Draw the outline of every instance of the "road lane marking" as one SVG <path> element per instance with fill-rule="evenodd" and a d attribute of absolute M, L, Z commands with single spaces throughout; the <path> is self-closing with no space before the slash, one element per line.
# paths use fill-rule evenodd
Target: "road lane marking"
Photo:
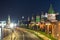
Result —
<path fill-rule="evenodd" d="M 24 37 L 24 33 L 23 36 L 23 40 L 26 39 Z"/>

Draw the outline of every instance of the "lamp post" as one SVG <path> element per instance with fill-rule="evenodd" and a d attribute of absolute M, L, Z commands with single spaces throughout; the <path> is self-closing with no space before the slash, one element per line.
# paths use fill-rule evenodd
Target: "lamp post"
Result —
<path fill-rule="evenodd" d="M 2 27 L 0 27 L 0 40 L 2 40 L 3 36 L 2 37 L 3 33 L 2 35 L 3 30 L 2 32 Z"/>

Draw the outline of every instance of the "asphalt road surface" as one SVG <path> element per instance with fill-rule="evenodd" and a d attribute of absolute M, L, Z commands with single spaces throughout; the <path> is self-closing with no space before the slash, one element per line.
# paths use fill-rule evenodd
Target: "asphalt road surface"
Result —
<path fill-rule="evenodd" d="M 7 36 L 2 39 L 4 40 L 40 40 L 38 37 L 31 33 L 26 31 L 25 29 L 21 28 L 17 29 L 15 29 L 14 32 L 13 32 Z"/>

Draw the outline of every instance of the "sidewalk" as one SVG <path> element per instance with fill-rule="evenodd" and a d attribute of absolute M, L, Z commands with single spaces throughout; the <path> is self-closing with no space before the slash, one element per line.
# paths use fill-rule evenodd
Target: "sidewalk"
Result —
<path fill-rule="evenodd" d="M 37 32 L 32 30 L 26 29 L 30 31 L 28 32 L 34 33 L 45 40 L 52 40 L 39 32 Z"/>

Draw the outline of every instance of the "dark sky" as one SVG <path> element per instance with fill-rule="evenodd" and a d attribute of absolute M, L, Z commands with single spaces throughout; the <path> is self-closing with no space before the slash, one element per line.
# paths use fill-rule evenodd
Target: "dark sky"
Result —
<path fill-rule="evenodd" d="M 56 12 L 60 12 L 60 0 L 0 0 L 0 19 L 6 19 L 9 13 L 9 15 L 10 15 L 12 19 L 19 19 L 17 17 L 25 16 L 25 17 L 34 15 L 39 14 L 40 14 L 41 11 L 46 12 L 48 11 L 50 4 L 52 4 L 53 8 Z"/>

